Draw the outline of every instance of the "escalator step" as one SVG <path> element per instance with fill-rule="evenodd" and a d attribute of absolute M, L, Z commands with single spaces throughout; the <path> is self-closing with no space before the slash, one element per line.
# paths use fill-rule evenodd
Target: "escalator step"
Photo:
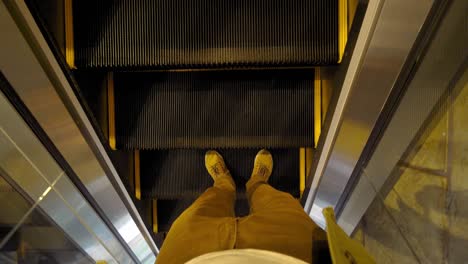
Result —
<path fill-rule="evenodd" d="M 114 79 L 115 86 L 116 130 L 117 147 L 121 149 L 141 149 L 145 150 L 175 148 L 259 148 L 263 147 L 282 148 L 308 147 L 314 145 L 314 117 L 313 113 L 314 91 L 314 74 L 312 70 L 283 70 L 281 71 L 223 71 L 201 72 L 134 72 L 116 73 Z"/>
<path fill-rule="evenodd" d="M 106 0 L 102 1 L 73 1 L 75 45 L 75 64 L 79 67 L 137 67 L 182 68 L 279 65 L 325 65 L 337 63 L 339 57 L 338 46 L 338 0 L 238 0 L 234 1 L 206 0 L 202 1 L 186 0 Z"/>
<path fill-rule="evenodd" d="M 213 182 L 204 165 L 204 157 L 206 150 L 199 149 L 195 150 L 173 149 L 175 150 L 151 151 L 141 151 L 140 156 L 141 190 L 143 198 L 170 199 L 195 198 L 205 191 L 208 187 L 212 186 Z M 299 198 L 299 149 L 275 149 L 270 150 L 274 159 L 274 169 L 269 181 L 271 185 L 279 190 L 287 192 Z M 249 178 L 253 167 L 253 162 L 258 149 L 223 149 L 219 151 L 223 156 L 228 167 L 236 183 L 239 198 L 245 197 L 245 184 Z"/>

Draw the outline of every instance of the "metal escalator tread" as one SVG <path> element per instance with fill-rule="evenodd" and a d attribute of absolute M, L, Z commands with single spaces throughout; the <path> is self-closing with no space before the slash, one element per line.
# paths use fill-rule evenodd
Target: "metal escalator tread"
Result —
<path fill-rule="evenodd" d="M 177 148 L 257 148 L 262 147 L 281 148 L 304 147 L 314 146 L 314 138 L 314 74 L 313 70 L 270 70 L 268 71 L 221 71 L 199 72 L 123 72 L 114 74 L 115 92 L 116 140 L 118 149 L 138 149 L 143 150 Z"/>
<path fill-rule="evenodd" d="M 173 150 L 151 151 L 140 151 L 141 190 L 143 198 L 150 198 L 171 200 L 178 199 L 188 199 L 197 197 L 214 183 L 205 168 L 204 157 L 206 150 L 200 149 L 171 149 Z M 296 197 L 299 197 L 299 149 L 271 149 L 274 160 L 274 169 L 269 181 L 271 185 L 281 191 L 287 192 Z M 245 197 L 245 184 L 250 177 L 253 166 L 254 158 L 259 149 L 221 149 L 219 151 L 223 156 L 228 167 L 236 183 L 239 198 Z"/>
<path fill-rule="evenodd" d="M 212 67 L 247 66 L 277 65 L 281 66 L 294 65 L 325 65 L 337 63 L 339 57 L 338 44 L 338 1 L 322 0 L 239 0 L 233 1 L 207 0 L 203 1 L 185 0 L 107 0 L 103 1 L 73 1 L 75 56 L 77 67 L 117 67 L 201 68 Z"/>

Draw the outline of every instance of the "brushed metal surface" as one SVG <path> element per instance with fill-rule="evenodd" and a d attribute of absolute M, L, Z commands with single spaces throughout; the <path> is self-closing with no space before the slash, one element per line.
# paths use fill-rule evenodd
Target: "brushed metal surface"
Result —
<path fill-rule="evenodd" d="M 38 205 L 50 218 L 54 220 L 56 224 L 62 228 L 69 237 L 96 261 L 105 261 L 108 263 L 119 263 L 109 252 L 105 246 L 80 220 L 73 212 L 70 207 L 68 207 L 54 190 L 50 190 Z"/>
<path fill-rule="evenodd" d="M 3 1 L 0 7 L 1 16 L 0 21 L 4 38 L 0 45 L 0 64 L 2 72 L 14 88 L 16 92 L 62 155 L 79 178 L 122 238 L 129 246 L 140 262 L 153 262 L 158 250 L 136 209 L 130 197 L 78 101 L 61 69 L 23 1 Z"/>
<path fill-rule="evenodd" d="M 60 228 L 94 260 L 106 260 L 110 262 L 117 262 L 109 251 L 122 255 L 122 248 L 113 244 L 106 245 L 102 242 L 117 239 L 106 237 L 104 233 L 111 233 L 106 226 L 100 226 L 90 220 L 98 217 L 94 211 L 90 210 L 85 213 L 80 208 L 90 208 L 76 188 L 65 190 L 62 186 L 57 186 L 63 191 L 69 192 L 68 196 L 73 195 L 77 197 L 76 201 L 81 201 L 80 206 L 74 207 L 59 198 L 55 190 L 57 183 L 69 181 L 67 177 L 32 131 L 3 94 L 0 91 L 0 170 L 12 179 L 32 201 L 33 205 L 23 217 L 24 220 L 37 206 L 41 207 L 48 216 L 53 219 Z M 118 260 L 127 260 L 122 262 L 127 264 L 131 260 L 127 254 L 126 258 L 121 256 Z M 20 220 L 13 229 L 16 230 L 24 223 Z M 10 212 L 2 212 L 3 215 Z"/>
<path fill-rule="evenodd" d="M 404 63 L 414 43 L 432 5 L 433 1 L 418 1 L 410 2 L 402 0 L 370 0 L 349 66 L 347 73 L 343 82 L 337 105 L 331 120 L 331 124 L 325 139 L 313 180 L 305 205 L 305 209 L 314 220 L 323 227 L 325 226 L 322 209 L 330 206 L 335 207 L 342 195 L 380 113 L 390 93 Z"/>
<path fill-rule="evenodd" d="M 4 173 L 8 174 L 19 184 L 35 203 L 40 198 L 49 186 L 65 173 L 57 166 L 55 162 L 41 143 L 35 136 L 3 94 L 0 91 L 0 167 Z"/>
<path fill-rule="evenodd" d="M 77 216 L 83 225 L 87 226 L 112 255 L 118 263 L 129 263 L 133 262 L 132 259 L 103 221 L 85 199 L 73 184 L 68 177 L 61 177 L 55 184 L 53 188 L 61 199 L 66 203 Z"/>
<path fill-rule="evenodd" d="M 439 104 L 444 95 L 448 91 L 459 91 L 468 84 L 468 72 L 467 68 L 468 56 L 468 34 L 466 20 L 468 9 L 468 2 L 464 0 L 453 1 L 429 45 L 428 49 L 407 88 L 406 92 L 402 98 L 400 103 L 367 165 L 363 170 L 355 189 L 350 196 L 337 222 L 349 233 L 352 233 L 369 206 L 400 160 L 410 144 L 426 120 L 431 117 L 431 113 Z M 450 97 L 441 102 L 450 107 Z M 453 87 L 453 82 L 458 82 L 457 86 Z"/>

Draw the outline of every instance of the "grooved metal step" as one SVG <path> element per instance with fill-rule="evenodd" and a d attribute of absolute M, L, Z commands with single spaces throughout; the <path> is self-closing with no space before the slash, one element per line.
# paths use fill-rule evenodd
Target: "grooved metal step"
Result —
<path fill-rule="evenodd" d="M 283 70 L 281 71 L 221 71 L 199 72 L 135 72 L 116 73 L 114 78 L 115 88 L 116 132 L 117 148 L 126 149 L 209 148 L 260 148 L 264 147 L 281 148 L 310 147 L 314 145 L 314 70 Z"/>
<path fill-rule="evenodd" d="M 327 65 L 337 63 L 339 58 L 338 43 L 338 1 L 324 0 L 238 0 L 234 1 L 206 0 L 202 1 L 188 0 L 105 0 L 100 1 L 73 1 L 75 60 L 76 67 L 112 67 L 201 68 L 243 66 Z"/>
<path fill-rule="evenodd" d="M 187 150 L 181 149 L 172 149 L 174 150 L 154 151 L 144 151 L 140 152 L 141 188 L 143 198 L 151 198 L 168 200 L 193 198 L 197 197 L 214 183 L 205 168 L 204 157 L 206 150 L 192 149 Z M 274 149 L 270 150 L 274 160 L 274 169 L 269 181 L 271 185 L 279 190 L 287 192 L 299 198 L 299 149 Z M 245 184 L 250 177 L 255 156 L 258 151 L 257 149 L 223 149 L 219 151 L 223 156 L 228 167 L 236 183 L 239 198 L 245 197 Z"/>

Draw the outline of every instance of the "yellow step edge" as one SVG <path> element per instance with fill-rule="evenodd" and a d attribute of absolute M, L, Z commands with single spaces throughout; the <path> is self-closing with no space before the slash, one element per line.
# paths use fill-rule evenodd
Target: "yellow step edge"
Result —
<path fill-rule="evenodd" d="M 359 3 L 359 0 L 348 0 L 347 6 L 348 16 L 348 32 L 350 31 L 352 24 L 354 20 L 355 12 L 356 14 L 357 7 Z"/>
<path fill-rule="evenodd" d="M 135 197 L 139 200 L 141 200 L 141 190 L 140 185 L 141 187 L 140 176 L 140 154 L 138 150 L 135 150 L 134 153 L 134 170 L 135 188 Z"/>
<path fill-rule="evenodd" d="M 71 69 L 76 69 L 75 63 L 74 48 L 74 43 L 73 20 L 73 5 L 72 0 L 65 0 L 64 3 L 64 8 L 65 30 L 65 58 L 68 65 Z"/>
<path fill-rule="evenodd" d="M 321 70 L 318 66 L 314 70 L 314 128 L 314 148 L 317 147 L 321 132 L 322 122 L 322 109 L 321 74 Z M 313 148 L 303 148 L 305 147 L 299 149 L 299 182 L 300 196 L 302 197 L 303 193 L 305 189 L 306 181 L 311 171 L 312 164 L 313 158 Z"/>
<path fill-rule="evenodd" d="M 310 174 L 312 166 L 313 156 L 313 148 L 300 148 L 299 151 L 299 183 L 300 197 L 302 197 L 303 193 L 304 193 L 307 179 Z"/>
<path fill-rule="evenodd" d="M 338 0 L 338 24 L 339 28 L 338 31 L 339 37 L 338 35 L 338 40 L 339 58 L 338 63 L 341 63 L 344 53 L 345 47 L 347 42 L 348 34 L 348 0 Z"/>
<path fill-rule="evenodd" d="M 158 233 L 158 223 L 157 206 L 157 201 L 158 200 L 154 199 L 152 201 L 152 228 L 154 233 Z"/>
<path fill-rule="evenodd" d="M 167 69 L 144 69 L 138 71 L 140 72 L 206 72 L 233 71 L 237 71 L 240 69 L 237 67 L 221 67 L 219 68 L 189 68 Z M 246 66 L 241 69 L 244 70 L 266 71 L 273 70 L 310 70 L 315 68 L 315 66 L 279 66 L 271 67 L 273 66 L 267 67 Z"/>
<path fill-rule="evenodd" d="M 115 104 L 114 83 L 113 72 L 108 72 L 107 77 L 107 87 L 108 109 L 108 131 L 109 143 L 110 147 L 112 150 L 116 150 L 115 124 Z"/>
<path fill-rule="evenodd" d="M 314 145 L 315 149 L 317 147 L 321 131 L 322 123 L 322 97 L 321 76 L 321 72 L 320 68 L 317 67 L 314 72 L 314 126 Z"/>
<path fill-rule="evenodd" d="M 313 158 L 314 150 L 313 148 L 305 148 L 305 180 L 307 180 L 310 175 L 312 167 Z"/>
<path fill-rule="evenodd" d="M 306 177 L 306 152 L 305 148 L 300 148 L 299 151 L 299 174 L 300 172 L 299 179 L 299 184 L 300 196 L 301 198 L 303 194 L 305 189 Z"/>

